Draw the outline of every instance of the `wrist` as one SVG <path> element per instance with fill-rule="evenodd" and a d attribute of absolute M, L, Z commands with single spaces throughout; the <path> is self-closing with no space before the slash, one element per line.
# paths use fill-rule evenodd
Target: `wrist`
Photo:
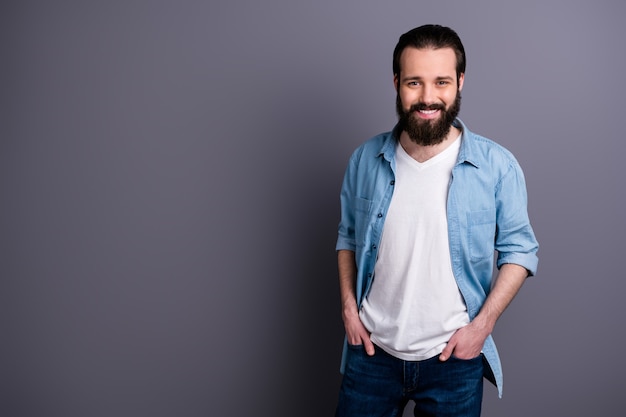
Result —
<path fill-rule="evenodd" d="M 344 318 L 344 320 L 347 319 L 357 317 L 359 316 L 359 314 L 357 306 L 355 302 L 347 302 L 343 304 L 342 310 L 342 314 Z"/>
<path fill-rule="evenodd" d="M 492 333 L 495 326 L 495 321 L 490 319 L 483 314 L 478 314 L 471 323 L 475 329 L 482 333 L 486 336 Z"/>

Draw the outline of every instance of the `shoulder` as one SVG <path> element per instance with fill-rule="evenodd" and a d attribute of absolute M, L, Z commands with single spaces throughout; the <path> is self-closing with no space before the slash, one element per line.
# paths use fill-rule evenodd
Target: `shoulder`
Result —
<path fill-rule="evenodd" d="M 475 133 L 464 127 L 463 133 L 462 158 L 480 168 L 494 167 L 509 168 L 518 167 L 519 165 L 513 153 L 503 146 L 495 141 Z"/>
<path fill-rule="evenodd" d="M 360 145 L 353 153 L 351 159 L 354 163 L 363 159 L 372 159 L 384 154 L 395 151 L 395 138 L 392 131 L 381 133 L 370 138 Z"/>
<path fill-rule="evenodd" d="M 378 153 L 383 149 L 384 145 L 393 140 L 395 140 L 391 131 L 387 131 L 389 132 L 380 133 L 370 138 L 363 143 L 357 148 L 355 152 L 366 153 Z"/>

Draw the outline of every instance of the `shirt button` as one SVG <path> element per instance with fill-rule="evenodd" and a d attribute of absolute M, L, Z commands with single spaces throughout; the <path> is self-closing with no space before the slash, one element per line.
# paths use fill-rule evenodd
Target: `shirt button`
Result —
<path fill-rule="evenodd" d="M 390 183 L 390 185 L 393 185 L 391 186 L 395 185 L 395 180 L 392 180 Z"/>
<path fill-rule="evenodd" d="M 374 250 L 378 247 L 375 245 L 376 244 L 372 245 L 372 249 Z"/>
<path fill-rule="evenodd" d="M 383 216 L 383 214 L 382 213 L 378 213 L 377 217 L 380 218 L 384 217 Z"/>

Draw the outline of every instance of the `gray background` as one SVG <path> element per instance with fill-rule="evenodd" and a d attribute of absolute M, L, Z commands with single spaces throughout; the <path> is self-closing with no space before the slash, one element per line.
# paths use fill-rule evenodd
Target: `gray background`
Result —
<path fill-rule="evenodd" d="M 334 251 L 341 179 L 349 154 L 359 143 L 395 124 L 391 53 L 400 34 L 422 23 L 439 23 L 455 27 L 466 45 L 468 64 L 461 116 L 471 129 L 499 141 L 515 153 L 526 171 L 532 220 L 541 244 L 539 274 L 530 280 L 499 323 L 495 333 L 505 369 L 505 394 L 501 401 L 492 386 L 486 386 L 483 416 L 614 416 L 624 393 L 623 275 L 624 235 L 623 134 L 625 4 L 622 0 L 568 1 L 296 1 L 6 1 L 0 7 L 0 416 L 328 416 L 333 414 L 340 378 L 338 371 L 342 336 Z"/>

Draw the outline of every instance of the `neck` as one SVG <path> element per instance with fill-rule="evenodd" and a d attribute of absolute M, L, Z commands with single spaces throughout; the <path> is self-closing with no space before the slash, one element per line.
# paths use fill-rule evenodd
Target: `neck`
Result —
<path fill-rule="evenodd" d="M 460 134 L 461 132 L 458 128 L 451 126 L 450 130 L 443 141 L 434 145 L 421 145 L 416 143 L 410 139 L 405 130 L 400 135 L 400 143 L 409 156 L 421 163 L 430 159 L 442 152 L 449 147 Z"/>

